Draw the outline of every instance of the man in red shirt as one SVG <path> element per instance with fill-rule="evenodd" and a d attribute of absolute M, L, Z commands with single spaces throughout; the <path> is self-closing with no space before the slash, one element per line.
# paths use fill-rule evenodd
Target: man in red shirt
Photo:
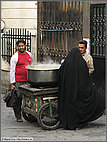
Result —
<path fill-rule="evenodd" d="M 16 89 L 17 89 L 17 93 L 19 98 L 19 105 L 17 107 L 13 108 L 17 122 L 23 122 L 22 118 L 21 117 L 21 111 L 22 97 L 20 93 L 19 95 L 19 85 L 26 84 L 27 82 L 27 69 L 26 67 L 31 64 L 31 53 L 27 51 L 26 50 L 26 45 L 25 41 L 21 39 L 22 40 L 18 40 L 16 43 L 17 47 L 18 47 L 18 51 L 12 56 L 10 64 L 10 88 L 11 90 Z"/>

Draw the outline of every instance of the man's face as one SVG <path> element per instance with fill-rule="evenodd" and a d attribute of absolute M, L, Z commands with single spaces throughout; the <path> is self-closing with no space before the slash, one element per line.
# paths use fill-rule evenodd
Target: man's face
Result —
<path fill-rule="evenodd" d="M 24 53 L 26 49 L 26 45 L 23 43 L 19 43 L 18 46 L 18 50 L 20 53 Z"/>
<path fill-rule="evenodd" d="M 81 53 L 82 54 L 86 52 L 87 46 L 86 48 L 84 44 L 79 44 L 79 49 Z"/>

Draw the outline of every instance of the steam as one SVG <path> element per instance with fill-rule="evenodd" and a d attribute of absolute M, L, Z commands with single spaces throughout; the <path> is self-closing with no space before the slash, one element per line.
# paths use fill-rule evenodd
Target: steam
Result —
<path fill-rule="evenodd" d="M 48 57 L 49 58 L 45 58 L 45 60 L 41 62 L 34 62 L 34 60 L 31 64 L 31 66 L 40 65 L 45 65 L 43 64 L 48 65 L 61 65 L 57 62 L 52 60 Z"/>
<path fill-rule="evenodd" d="M 25 68 L 29 69 L 30 68 L 31 69 L 44 70 L 59 69 L 61 64 L 58 63 L 53 61 L 54 60 L 47 60 L 41 63 L 42 62 L 34 62 L 30 65 L 29 65 Z"/>

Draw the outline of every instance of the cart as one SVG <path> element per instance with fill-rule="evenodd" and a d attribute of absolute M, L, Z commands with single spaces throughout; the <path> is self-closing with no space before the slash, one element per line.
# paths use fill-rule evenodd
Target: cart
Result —
<path fill-rule="evenodd" d="M 37 121 L 40 126 L 44 129 L 49 130 L 53 130 L 58 128 L 60 124 L 59 120 L 58 119 L 58 87 L 46 88 L 42 87 L 38 88 L 33 87 L 29 85 L 20 85 L 19 87 L 19 91 L 22 95 L 22 115 L 24 119 L 30 122 L 35 122 Z"/>

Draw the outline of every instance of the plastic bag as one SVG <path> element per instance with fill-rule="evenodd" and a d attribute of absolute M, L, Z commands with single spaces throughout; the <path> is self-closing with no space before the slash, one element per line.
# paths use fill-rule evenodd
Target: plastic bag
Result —
<path fill-rule="evenodd" d="M 7 92 L 3 98 L 3 99 L 6 103 L 6 107 L 14 107 L 19 105 L 19 103 L 18 99 L 19 101 L 16 90 L 11 90 Z"/>
<path fill-rule="evenodd" d="M 3 101 L 7 103 L 11 97 L 12 91 L 13 90 L 9 90 L 3 97 Z"/>

